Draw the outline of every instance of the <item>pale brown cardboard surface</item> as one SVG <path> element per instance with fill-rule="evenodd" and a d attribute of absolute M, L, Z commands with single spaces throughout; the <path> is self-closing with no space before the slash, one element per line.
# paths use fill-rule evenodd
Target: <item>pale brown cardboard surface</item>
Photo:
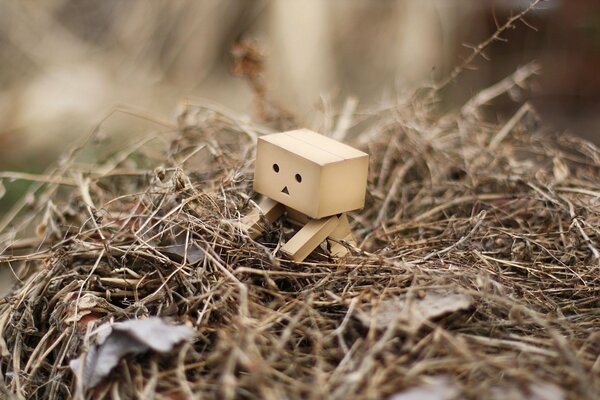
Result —
<path fill-rule="evenodd" d="M 299 130 L 264 136 L 258 140 L 254 182 L 254 190 L 312 218 L 321 218 L 362 208 L 364 204 L 368 165 L 368 154 L 314 132 L 306 130 Z M 274 163 L 278 165 L 278 172 L 273 169 Z M 301 183 L 296 178 L 297 174 L 301 176 Z"/>
<path fill-rule="evenodd" d="M 296 261 L 302 261 L 321 243 L 334 231 L 339 222 L 338 217 L 334 216 L 333 217 L 311 220 L 282 247 L 283 252 Z"/>

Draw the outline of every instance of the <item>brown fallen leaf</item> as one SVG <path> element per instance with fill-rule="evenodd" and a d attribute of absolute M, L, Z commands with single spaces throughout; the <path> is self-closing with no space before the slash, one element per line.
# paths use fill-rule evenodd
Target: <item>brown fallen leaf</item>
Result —
<path fill-rule="evenodd" d="M 131 320 L 111 325 L 107 323 L 99 327 L 96 336 L 96 345 L 92 345 L 84 359 L 80 358 L 71 360 L 69 365 L 76 376 L 82 381 L 85 388 L 93 388 L 109 375 L 112 370 L 125 355 L 138 354 L 151 350 L 164 353 L 171 351 L 176 344 L 185 340 L 191 340 L 195 335 L 195 330 L 185 325 L 170 325 L 160 318 L 152 317 L 142 320 Z"/>
<path fill-rule="evenodd" d="M 379 303 L 373 311 L 373 307 L 368 307 L 364 310 L 359 310 L 357 314 L 360 321 L 367 327 L 373 326 L 380 329 L 384 329 L 394 322 L 398 321 L 398 327 L 410 334 L 416 333 L 426 321 L 431 320 L 444 315 L 467 309 L 472 305 L 473 299 L 471 296 L 447 290 L 436 289 L 426 291 L 424 297 L 420 298 L 404 295 L 388 298 Z"/>
<path fill-rule="evenodd" d="M 86 293 L 80 296 L 77 292 L 71 292 L 58 302 L 52 313 L 53 317 L 62 320 L 65 329 L 69 325 L 75 325 L 77 330 L 85 331 L 88 324 L 101 318 L 107 315 L 118 315 L 123 312 L 120 308 L 108 302 L 106 299 L 91 293 Z M 73 286 L 77 286 L 76 282 L 73 282 Z"/>
<path fill-rule="evenodd" d="M 153 239 L 149 239 L 149 243 L 155 245 L 158 251 L 177 262 L 181 262 L 185 259 L 187 263 L 193 265 L 203 260 L 205 256 L 205 250 L 203 244 L 195 238 L 195 234 L 191 234 L 191 235 L 179 227 L 174 227 L 164 231 L 160 240 Z"/>

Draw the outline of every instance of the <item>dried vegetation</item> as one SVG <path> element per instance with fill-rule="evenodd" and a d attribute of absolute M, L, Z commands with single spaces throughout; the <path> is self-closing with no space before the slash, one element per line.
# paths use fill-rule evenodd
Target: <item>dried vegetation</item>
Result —
<path fill-rule="evenodd" d="M 251 187 L 255 137 L 291 124 L 288 114 L 278 121 L 272 110 L 268 127 L 250 123 L 213 107 L 187 104 L 174 127 L 166 127 L 96 165 L 81 166 L 77 155 L 93 146 L 97 131 L 71 152 L 46 177 L 26 176 L 41 181 L 31 194 L 29 202 L 0 220 L 3 233 L 13 226 L 16 237 L 4 233 L 0 268 L 14 268 L 21 279 L 11 294 L 0 300 L 0 394 L 10 398 L 148 398 L 152 393 L 158 398 L 386 398 L 423 384 L 418 394 L 432 387 L 466 398 L 597 398 L 600 393 L 600 269 L 598 244 L 600 235 L 600 150 L 588 142 L 547 132 L 528 105 L 504 124 L 487 123 L 478 114 L 483 104 L 525 82 L 536 69 L 532 64 L 474 98 L 459 112 L 440 117 L 433 114 L 433 95 L 408 95 L 392 106 L 354 115 L 339 114 L 340 136 L 372 155 L 366 208 L 351 215 L 359 244 L 344 260 L 328 259 L 327 254 L 315 254 L 299 264 L 281 258 L 277 250 L 289 232 L 285 226 L 273 225 L 259 241 L 252 241 L 237 228 L 236 221 L 254 206 Z M 84 391 L 67 364 L 87 351 L 99 323 L 158 316 L 194 327 L 198 336 L 169 355 L 150 353 L 122 359 L 117 371 L 95 389 Z"/>

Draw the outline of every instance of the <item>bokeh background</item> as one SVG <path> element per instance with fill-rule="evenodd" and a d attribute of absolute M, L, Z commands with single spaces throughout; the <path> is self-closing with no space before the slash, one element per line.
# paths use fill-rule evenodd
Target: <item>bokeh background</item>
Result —
<path fill-rule="evenodd" d="M 45 170 L 65 148 L 96 125 L 112 109 L 122 104 L 159 119 L 173 119 L 181 100 L 219 104 L 241 115 L 253 115 L 253 93 L 245 81 L 232 74 L 232 48 L 238 41 L 252 39 L 263 50 L 266 62 L 265 78 L 270 97 L 287 110 L 292 110 L 301 123 L 312 121 L 313 115 L 327 109 L 339 109 L 349 96 L 356 97 L 360 106 L 372 106 L 391 100 L 398 92 L 442 79 L 471 52 L 467 46 L 483 42 L 509 17 L 529 6 L 530 0 L 390 0 L 375 1 L 343 0 L 292 0 L 264 1 L 212 0 L 192 1 L 48 0 L 43 2 L 8 0 L 0 1 L 0 169 L 39 173 Z M 490 110 L 499 119 L 513 112 L 521 101 L 530 101 L 550 126 L 600 142 L 600 78 L 600 3 L 596 0 L 547 0 L 503 36 L 504 41 L 494 43 L 476 63 L 476 68 L 463 74 L 443 91 L 443 108 L 459 107 L 467 98 L 513 72 L 519 66 L 537 59 L 542 69 L 533 90 Z M 149 121 L 119 114 L 103 127 L 107 134 L 125 140 L 153 127 Z M 21 195 L 28 182 L 5 182 L 8 192 L 0 202 L 0 214 Z"/>

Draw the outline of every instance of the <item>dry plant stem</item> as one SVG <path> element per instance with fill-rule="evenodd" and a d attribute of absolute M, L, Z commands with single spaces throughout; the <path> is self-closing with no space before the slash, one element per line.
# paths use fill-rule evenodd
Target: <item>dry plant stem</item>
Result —
<path fill-rule="evenodd" d="M 485 195 L 471 196 L 466 196 L 457 198 L 432 208 L 428 210 L 424 213 L 417 216 L 414 219 L 415 222 L 420 222 L 429 218 L 434 215 L 439 213 L 449 208 L 454 207 L 461 204 L 468 203 L 475 201 L 481 201 L 500 200 L 509 199 L 513 197 L 508 194 L 483 194 Z"/>
<path fill-rule="evenodd" d="M 492 139 L 489 144 L 488 147 L 489 150 L 494 150 L 502 142 L 521 120 L 525 116 L 527 112 L 531 111 L 531 107 L 527 102 L 519 108 L 519 109 L 503 127 L 498 132 Z"/>
<path fill-rule="evenodd" d="M 489 87 L 479 92 L 464 105 L 461 110 L 461 114 L 465 116 L 475 115 L 477 111 L 480 107 L 490 103 L 494 99 L 506 93 L 514 87 L 517 86 L 521 87 L 525 85 L 528 80 L 534 75 L 538 74 L 541 68 L 537 62 L 532 62 L 519 68 L 512 75 Z"/>
<path fill-rule="evenodd" d="M 454 244 L 436 252 L 427 255 L 422 259 L 425 261 L 433 257 L 440 256 L 460 246 L 470 238 L 477 230 L 484 220 L 487 214 L 485 210 L 475 217 L 476 222 L 473 228 L 468 234 L 463 236 Z"/>
<path fill-rule="evenodd" d="M 0 252 L 0 254 L 6 253 L 8 251 L 22 250 L 35 248 L 43 244 L 45 242 L 36 237 L 32 237 L 30 238 L 26 238 L 14 240 L 7 244 L 5 248 Z"/>
<path fill-rule="evenodd" d="M 594 260 L 599 260 L 600 258 L 600 253 L 595 247 L 593 243 L 594 243 L 585 232 L 582 228 L 577 218 L 574 218 L 572 223 L 577 229 L 582 238 L 592 253 Z"/>
<path fill-rule="evenodd" d="M 377 218 L 373 225 L 373 229 L 379 226 L 385 217 L 392 199 L 396 199 L 399 187 L 404 179 L 406 174 L 414 165 L 414 158 L 411 158 L 403 165 L 395 175 L 394 180 L 386 196 Z"/>
<path fill-rule="evenodd" d="M 358 99 L 355 97 L 349 97 L 344 104 L 342 111 L 338 119 L 335 129 L 332 134 L 331 137 L 336 140 L 343 142 L 347 134 L 349 128 L 351 127 L 354 113 L 358 104 Z"/>
<path fill-rule="evenodd" d="M 533 0 L 525 10 L 508 19 L 506 23 L 501 26 L 495 31 L 493 35 L 475 47 L 469 56 L 467 56 L 463 62 L 453 69 L 453 71 L 444 79 L 433 86 L 432 94 L 434 95 L 447 86 L 451 82 L 455 80 L 464 70 L 471 66 L 472 62 L 479 56 L 483 54 L 484 50 L 488 48 L 493 42 L 500 40 L 502 34 L 520 20 L 526 15 L 537 7 L 537 5 L 543 0 Z"/>
<path fill-rule="evenodd" d="M 2 171 L 0 174 L 0 179 L 21 180 L 25 180 L 29 181 L 53 184 L 71 186 L 76 186 L 76 182 L 71 179 L 58 177 L 39 175 L 32 174 L 20 172 Z"/>
<path fill-rule="evenodd" d="M 394 161 L 394 156 L 399 152 L 397 139 L 395 134 L 390 144 L 387 148 L 384 155 L 381 163 L 381 167 L 377 181 L 378 181 L 377 188 L 377 192 L 380 193 L 383 191 L 384 187 L 388 182 L 388 174 L 389 176 L 391 166 Z"/>

